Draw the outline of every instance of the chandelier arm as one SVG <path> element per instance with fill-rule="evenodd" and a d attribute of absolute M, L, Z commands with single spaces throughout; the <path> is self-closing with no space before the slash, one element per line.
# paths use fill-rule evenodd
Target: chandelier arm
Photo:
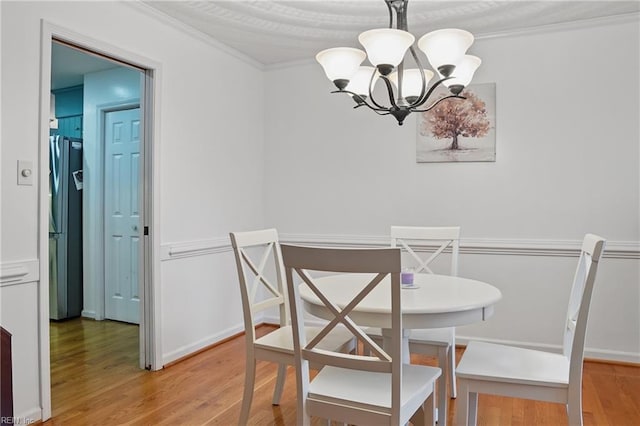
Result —
<path fill-rule="evenodd" d="M 357 108 L 362 106 L 366 106 L 370 109 L 376 112 L 381 111 L 386 111 L 389 109 L 382 107 L 378 108 L 368 103 L 365 97 L 363 97 L 357 93 L 346 90 L 342 89 L 344 90 L 338 90 L 330 92 L 331 93 L 343 93 L 350 94 L 355 98 L 356 98 L 357 105 L 352 108 Z"/>
<path fill-rule="evenodd" d="M 365 104 L 359 104 L 353 107 L 354 109 L 359 108 L 365 106 L 369 107 L 370 109 L 378 115 L 390 115 L 390 112 L 386 111 L 383 111 L 376 109 L 371 108 L 369 105 Z"/>
<path fill-rule="evenodd" d="M 425 103 L 433 93 L 437 87 L 441 85 L 444 81 L 445 81 L 450 79 L 454 77 L 445 77 L 435 82 L 427 92 L 414 103 L 416 104 L 411 106 L 414 107 L 412 108 L 419 107 Z"/>
<path fill-rule="evenodd" d="M 420 93 L 422 94 L 418 98 L 418 99 L 409 105 L 410 109 L 421 105 L 419 102 L 424 94 L 427 88 L 427 83 L 424 74 L 422 65 L 417 55 L 413 46 L 413 45 L 408 48 L 418 68 L 421 79 L 422 85 Z"/>
<path fill-rule="evenodd" d="M 411 112 L 427 112 L 434 108 L 436 106 L 441 102 L 447 99 L 452 98 L 463 99 L 463 100 L 467 99 L 467 98 L 457 95 L 448 95 L 435 101 L 434 103 L 425 109 L 411 109 Z"/>
<path fill-rule="evenodd" d="M 373 85 L 373 83 L 376 77 L 376 74 L 375 69 L 370 79 L 369 88 L 369 98 L 372 104 L 376 107 L 381 110 L 386 110 L 389 108 L 386 108 L 382 105 L 377 102 L 373 94 L 374 83 Z"/>
<path fill-rule="evenodd" d="M 388 92 L 390 102 L 392 106 L 393 107 L 398 108 L 398 106 L 394 98 L 393 88 L 391 83 L 387 77 L 385 76 L 381 76 L 380 78 L 384 81 Z"/>

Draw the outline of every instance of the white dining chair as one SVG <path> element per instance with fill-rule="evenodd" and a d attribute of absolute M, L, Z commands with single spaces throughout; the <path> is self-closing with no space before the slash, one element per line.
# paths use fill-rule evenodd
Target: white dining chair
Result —
<path fill-rule="evenodd" d="M 457 402 L 457 425 L 475 425 L 478 417 L 477 401 L 480 393 L 566 404 L 569 426 L 582 425 L 582 375 L 584 346 L 589 308 L 599 260 L 602 255 L 605 243 L 605 239 L 588 233 L 584 238 L 570 296 L 564 329 L 563 348 L 562 353 L 554 353 L 503 345 L 472 341 L 468 345 L 457 368 L 459 395 Z"/>
<path fill-rule="evenodd" d="M 434 273 L 434 261 L 450 247 L 450 263 L 440 266 L 444 273 L 453 276 L 458 276 L 459 241 L 460 227 L 432 227 L 392 226 L 390 231 L 391 239 L 391 247 L 400 247 L 408 253 L 410 261 L 402 263 L 404 268 L 410 265 L 414 266 L 414 273 Z M 451 397 L 456 398 L 455 357 L 455 327 L 450 327 L 433 329 L 419 329 L 411 330 L 409 336 L 409 352 L 430 356 L 437 356 L 438 364 L 443 371 L 443 375 L 438 381 L 438 397 L 441 401 L 448 396 L 446 382 L 448 376 L 450 384 Z M 382 333 L 380 329 L 369 328 L 366 332 L 378 342 L 382 342 Z M 440 426 L 445 423 L 447 413 L 443 410 L 439 410 L 438 414 Z M 426 251 L 426 256 L 421 252 Z"/>
<path fill-rule="evenodd" d="M 229 233 L 235 257 L 240 286 L 245 332 L 246 354 L 245 384 L 239 424 L 246 425 L 249 417 L 255 384 L 256 360 L 264 360 L 279 364 L 272 404 L 278 406 L 282 393 L 286 375 L 286 366 L 294 364 L 293 347 L 293 337 L 280 246 L 277 232 L 274 228 L 254 231 Z M 355 351 L 356 342 L 351 333 L 344 329 L 334 329 L 323 343 L 324 349 L 348 352 Z M 254 322 L 258 314 L 268 310 L 275 311 L 275 315 L 279 316 L 279 328 L 261 337 L 257 337 Z M 307 327 L 303 330 L 310 339 L 320 332 L 321 327 Z"/>
<path fill-rule="evenodd" d="M 413 424 L 434 424 L 435 402 L 433 396 L 435 381 L 441 374 L 440 368 L 418 365 L 404 364 L 401 356 L 402 324 L 400 276 L 401 266 L 401 254 L 399 249 L 343 249 L 292 246 L 283 244 L 282 250 L 288 288 L 294 333 L 294 347 L 298 388 L 297 425 L 309 425 L 313 416 L 350 424 L 371 425 L 402 425 L 412 420 Z M 370 292 L 376 290 L 388 292 L 391 311 L 391 346 L 385 351 L 369 337 L 349 316 L 351 312 Z M 329 273 L 353 273 L 363 280 L 362 290 L 345 306 L 337 307 L 315 283 L 315 275 Z M 307 286 L 335 316 L 315 338 L 308 339 L 304 332 L 304 310 L 298 287 L 300 283 Z M 347 354 L 324 350 L 319 346 L 326 335 L 339 325 L 343 325 L 367 348 L 370 355 Z M 310 363 L 323 364 L 324 368 L 311 378 L 309 372 Z"/>

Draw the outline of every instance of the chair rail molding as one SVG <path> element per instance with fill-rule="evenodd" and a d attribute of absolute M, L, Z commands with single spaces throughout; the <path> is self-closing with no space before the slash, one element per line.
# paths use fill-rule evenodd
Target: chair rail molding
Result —
<path fill-rule="evenodd" d="M 221 237 L 216 239 L 169 243 L 161 244 L 161 261 L 214 254 L 227 252 L 232 250 L 229 238 L 227 237 Z"/>
<path fill-rule="evenodd" d="M 582 240 L 528 239 L 468 238 L 460 238 L 460 254 L 502 255 L 543 256 L 552 257 L 578 257 Z M 325 245 L 352 247 L 387 247 L 390 241 L 388 236 L 371 235 L 329 234 L 308 234 L 282 233 L 281 242 L 314 246 Z M 161 244 L 161 260 L 165 261 L 191 257 L 215 254 L 231 251 L 231 247 L 228 237 L 220 237 L 215 239 L 168 243 Z M 640 241 L 607 241 L 603 257 L 617 259 L 640 259 Z M 431 245 L 424 245 L 416 244 L 415 251 L 422 251 L 431 249 Z"/>
<path fill-rule="evenodd" d="M 576 257 L 580 254 L 581 240 L 525 239 L 468 238 L 468 239 L 460 238 L 460 254 L 466 254 L 544 256 Z M 353 247 L 387 247 L 390 240 L 388 236 L 376 236 L 337 234 L 333 235 L 303 234 L 286 234 L 281 234 L 281 241 L 295 244 L 348 246 Z M 603 257 L 607 258 L 628 259 L 640 259 L 640 241 L 607 241 Z M 427 250 L 432 246 L 416 244 L 416 250 Z"/>
<path fill-rule="evenodd" d="M 23 284 L 33 282 L 39 280 L 39 261 L 36 259 L 28 259 L 19 261 L 3 262 L 0 265 L 0 287 Z"/>

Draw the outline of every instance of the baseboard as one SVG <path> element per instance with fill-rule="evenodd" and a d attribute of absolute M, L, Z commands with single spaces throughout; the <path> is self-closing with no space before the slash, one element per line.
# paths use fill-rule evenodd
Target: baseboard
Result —
<path fill-rule="evenodd" d="M 96 320 L 97 316 L 96 312 L 94 311 L 87 311 L 83 310 L 81 311 L 81 315 L 84 319 L 85 318 Z"/>
<path fill-rule="evenodd" d="M 27 425 L 32 424 L 38 422 L 42 420 L 42 409 L 39 407 L 35 407 L 24 412 L 14 415 L 12 419 L 13 420 L 12 424 L 19 425 Z M 5 422 L 8 424 L 11 422 Z"/>
<path fill-rule="evenodd" d="M 203 339 L 191 345 L 184 346 L 163 356 L 163 366 L 167 367 L 197 354 L 203 351 L 219 345 L 244 334 L 243 326 L 239 325 L 212 336 Z M 640 353 L 627 352 L 593 348 L 585 348 L 585 361 L 598 362 L 610 364 L 617 364 L 635 367 L 640 367 Z M 456 346 L 465 347 L 472 340 L 520 347 L 557 353 L 561 353 L 562 347 L 557 345 L 498 339 L 462 336 L 456 336 Z M 275 316 L 266 316 L 254 326 L 279 326 L 279 318 Z M 306 324 L 312 326 L 320 326 L 325 325 L 326 321 L 314 318 L 307 318 Z"/>
<path fill-rule="evenodd" d="M 585 347 L 585 360 L 609 363 L 616 363 L 634 366 L 640 366 L 640 353 L 607 350 L 609 349 L 591 348 Z M 558 353 L 562 351 L 561 345 L 556 345 L 497 339 L 463 336 L 456 335 L 456 344 L 464 347 L 472 340 L 515 346 L 532 349 Z M 319 326 L 327 323 L 317 319 L 307 319 L 306 324 L 314 326 Z M 278 324 L 278 317 L 267 317 L 263 318 L 263 323 L 268 324 Z"/>
<path fill-rule="evenodd" d="M 242 331 L 217 341 L 211 344 L 205 346 L 197 350 L 186 355 L 176 359 L 163 365 L 163 368 L 167 368 L 179 363 L 185 360 L 193 357 L 201 353 L 221 345 L 236 338 L 244 335 L 246 332 Z"/>
<path fill-rule="evenodd" d="M 245 331 L 243 330 L 224 338 L 218 340 L 195 351 L 187 354 L 164 364 L 162 368 L 167 368 L 199 354 L 208 350 L 214 348 L 234 339 L 245 335 Z M 265 327 L 279 327 L 279 323 L 273 323 L 261 322 L 254 325 L 256 328 Z"/>
<path fill-rule="evenodd" d="M 188 345 L 185 345 L 163 355 L 162 362 L 163 367 L 174 363 L 183 358 L 187 357 L 208 347 L 243 332 L 245 328 L 241 325 L 238 325 L 222 331 L 213 335 L 208 336 Z"/>

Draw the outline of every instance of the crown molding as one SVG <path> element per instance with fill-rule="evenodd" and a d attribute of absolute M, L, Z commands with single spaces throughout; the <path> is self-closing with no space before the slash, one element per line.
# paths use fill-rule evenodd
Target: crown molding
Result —
<path fill-rule="evenodd" d="M 187 35 L 197 39 L 240 60 L 245 63 L 262 71 L 265 71 L 265 65 L 258 61 L 232 47 L 231 47 L 208 35 L 157 9 L 150 6 L 139 0 L 133 1 L 121 1 L 121 3 L 126 5 L 154 18 L 161 22 L 169 25 L 173 28 Z"/>
<path fill-rule="evenodd" d="M 474 34 L 475 40 L 485 40 L 533 35 L 557 32 L 562 31 L 569 31 L 602 26 L 617 25 L 636 21 L 640 23 L 640 12 L 633 13 L 614 15 L 607 17 L 593 18 L 553 24 L 493 32 Z M 309 58 L 300 60 L 284 62 L 275 64 L 263 65 L 263 70 L 268 71 L 274 71 L 317 63 L 314 58 Z"/>
<path fill-rule="evenodd" d="M 513 37 L 556 32 L 561 31 L 567 31 L 584 29 L 603 26 L 617 25 L 624 23 L 632 22 L 636 21 L 640 22 L 640 11 L 633 13 L 629 13 L 596 18 L 592 18 L 552 24 L 535 26 L 495 32 L 481 33 L 475 35 L 475 40 L 481 40 L 499 38 Z"/>

